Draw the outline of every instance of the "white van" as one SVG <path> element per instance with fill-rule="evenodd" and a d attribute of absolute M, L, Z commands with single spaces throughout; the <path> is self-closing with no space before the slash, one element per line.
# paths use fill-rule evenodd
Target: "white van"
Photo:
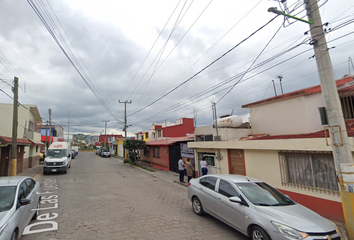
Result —
<path fill-rule="evenodd" d="M 45 157 L 43 170 L 43 174 L 46 174 L 52 172 L 61 172 L 65 174 L 67 173 L 67 169 L 71 167 L 71 158 L 72 160 L 70 144 L 66 142 L 53 142 L 48 149 Z"/>

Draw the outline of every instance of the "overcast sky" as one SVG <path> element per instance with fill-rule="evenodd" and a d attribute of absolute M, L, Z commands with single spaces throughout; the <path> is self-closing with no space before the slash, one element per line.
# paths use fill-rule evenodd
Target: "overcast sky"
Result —
<path fill-rule="evenodd" d="M 320 84 L 313 51 L 309 43 L 309 35 L 304 34 L 309 28 L 309 24 L 299 21 L 289 20 L 284 23 L 284 17 L 280 16 L 273 20 L 276 15 L 267 11 L 271 7 L 285 8 L 278 1 L 256 0 L 239 1 L 231 0 L 198 1 L 156 0 L 102 0 L 98 1 L 84 0 L 0 0 L 0 103 L 13 103 L 11 87 L 15 76 L 19 78 L 19 103 L 37 105 L 44 123 L 49 119 L 48 109 L 52 109 L 52 123 L 62 125 L 66 134 L 82 133 L 96 135 L 104 132 L 104 121 L 108 121 L 107 134 L 123 134 L 124 110 L 125 101 L 132 102 L 126 104 L 129 137 L 140 131 L 148 131 L 153 123 L 161 124 L 167 121 L 174 123 L 181 118 L 195 118 L 197 126 L 210 125 L 213 120 L 212 103 L 216 104 L 217 115 L 236 114 L 248 122 L 249 110 L 240 106 L 275 95 L 272 80 L 276 83 L 277 94 L 285 93 Z M 336 80 L 354 71 L 350 58 L 354 60 L 354 2 L 350 0 L 319 0 L 322 23 L 329 22 L 326 36 Z M 286 6 L 293 15 L 307 20 L 302 0 L 289 0 Z M 282 76 L 282 87 L 277 76 Z"/>

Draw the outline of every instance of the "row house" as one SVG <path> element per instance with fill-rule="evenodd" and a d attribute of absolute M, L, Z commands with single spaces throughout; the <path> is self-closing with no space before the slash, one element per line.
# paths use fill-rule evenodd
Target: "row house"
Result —
<path fill-rule="evenodd" d="M 30 168 L 37 166 L 39 163 L 39 156 L 41 149 L 44 145 L 41 141 L 41 132 L 40 134 L 42 120 L 37 108 L 35 105 L 24 105 L 22 104 L 18 106 L 18 116 L 17 139 L 17 165 L 16 173 L 20 173 L 25 171 Z M 13 104 L 6 104 L 2 103 L 0 106 L 1 125 L 0 123 L 0 176 L 7 176 L 11 175 L 12 163 L 12 137 L 13 115 Z"/>
<path fill-rule="evenodd" d="M 43 143 L 47 143 L 47 146 L 45 147 L 49 147 L 49 142 L 65 141 L 64 140 L 64 129 L 62 126 L 58 125 L 50 125 L 46 124 L 48 125 L 41 125 L 41 140 Z"/>
<path fill-rule="evenodd" d="M 140 160 L 148 163 L 155 167 L 169 171 L 178 172 L 178 161 L 181 157 L 185 159 L 189 158 L 194 166 L 194 151 L 188 148 L 187 143 L 194 140 L 194 120 L 191 118 L 180 118 L 182 119 L 177 119 L 175 124 L 169 122 L 165 122 L 160 125 L 153 123 L 149 131 L 136 134 L 137 139 L 146 141 L 146 148 L 140 152 Z"/>
<path fill-rule="evenodd" d="M 315 211 L 325 217 L 339 221 L 344 221 L 341 200 L 336 177 L 335 166 L 331 147 L 325 130 L 326 122 L 321 86 L 317 85 L 312 87 L 280 95 L 241 106 L 245 108 L 249 108 L 251 128 L 218 128 L 219 141 L 215 141 L 213 137 L 208 137 L 209 142 L 199 136 L 216 135 L 215 127 L 209 126 L 197 128 L 195 132 L 195 142 L 188 143 L 188 148 L 193 148 L 195 152 L 197 169 L 203 156 L 207 157 L 210 162 L 210 172 L 218 173 L 247 175 L 267 182 L 296 201 Z M 352 75 L 336 81 L 351 146 L 354 152 L 354 83 Z"/>
<path fill-rule="evenodd" d="M 108 146 L 111 153 L 111 154 L 116 155 L 117 155 L 117 150 L 118 152 L 117 145 L 117 139 L 122 138 L 122 135 L 110 134 L 103 134 L 99 135 L 98 141 L 96 144 L 96 146 L 104 145 Z"/>

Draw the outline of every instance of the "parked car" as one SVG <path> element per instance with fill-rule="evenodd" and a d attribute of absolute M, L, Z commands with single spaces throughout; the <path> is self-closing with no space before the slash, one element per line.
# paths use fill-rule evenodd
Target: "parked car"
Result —
<path fill-rule="evenodd" d="M 101 156 L 101 153 L 103 149 L 101 148 L 99 149 L 97 149 L 96 152 L 97 155 Z"/>
<path fill-rule="evenodd" d="M 106 149 L 102 150 L 101 155 L 101 157 L 111 157 L 111 154 L 109 150 L 104 150 Z"/>
<path fill-rule="evenodd" d="M 12 177 L 0 177 L 0 240 L 19 239 L 21 236 L 25 227 L 29 224 L 32 219 L 36 219 L 39 213 L 40 203 L 40 183 L 30 177 L 20 176 L 16 176 Z"/>
<path fill-rule="evenodd" d="M 205 212 L 211 215 L 227 224 L 254 240 L 259 239 L 270 240 L 268 239 L 278 240 L 301 239 L 311 240 L 316 239 L 341 239 L 341 238 L 334 224 L 311 210 L 293 201 L 287 196 L 269 185 L 257 179 L 240 175 L 224 174 L 226 175 L 206 175 L 196 179 L 192 179 L 188 185 L 188 196 L 192 203 L 192 209 L 197 215 L 201 215 Z"/>

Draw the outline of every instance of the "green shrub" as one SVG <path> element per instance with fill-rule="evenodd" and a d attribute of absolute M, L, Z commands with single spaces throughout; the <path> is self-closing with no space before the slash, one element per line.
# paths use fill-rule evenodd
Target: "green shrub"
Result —
<path fill-rule="evenodd" d="M 134 163 L 130 160 L 132 159 L 124 159 L 124 163 L 127 163 L 132 164 Z"/>

